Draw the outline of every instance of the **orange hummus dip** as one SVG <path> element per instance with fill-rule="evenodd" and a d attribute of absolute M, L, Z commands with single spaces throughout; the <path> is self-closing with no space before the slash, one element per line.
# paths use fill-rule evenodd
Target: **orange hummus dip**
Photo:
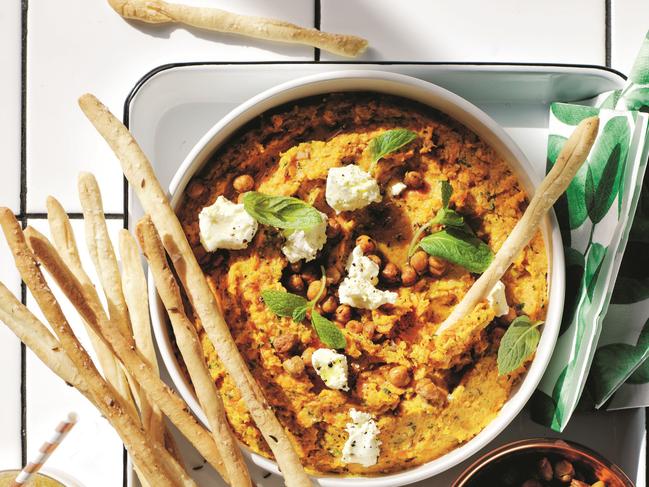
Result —
<path fill-rule="evenodd" d="M 311 98 L 267 112 L 244 128 L 219 150 L 189 184 L 178 210 L 183 227 L 210 282 L 241 353 L 279 419 L 289 433 L 305 467 L 312 473 L 366 475 L 396 472 L 436 459 L 474 437 L 495 417 L 527 369 L 525 365 L 511 374 L 499 376 L 496 361 L 499 340 L 515 316 L 525 314 L 533 320 L 545 319 L 548 262 L 542 237 L 539 232 L 502 278 L 510 311 L 499 318 L 486 300 L 459 324 L 454 335 L 437 338 L 433 333 L 478 277 L 461 266 L 419 254 L 408 262 L 407 249 L 417 228 L 431 220 L 442 205 L 439 181 L 448 180 L 454 189 L 450 205 L 495 254 L 527 207 L 527 196 L 505 162 L 471 131 L 445 115 L 411 101 L 374 93 L 353 93 Z M 281 251 L 284 239 L 279 229 L 262 225 L 247 249 L 205 252 L 199 240 L 198 213 L 221 195 L 236 203 L 248 190 L 300 198 L 328 216 L 327 242 L 314 261 L 290 264 Z M 339 326 L 345 337 L 350 391 L 329 389 L 311 366 L 311 354 L 324 347 L 308 320 L 301 323 L 273 314 L 260 297 L 265 289 L 285 290 L 305 296 L 321 275 L 321 266 L 326 270 L 327 288 L 315 309 Z M 328 169 L 354 163 L 366 170 L 371 166 L 368 144 L 375 135 L 398 127 L 416 132 L 417 138 L 403 149 L 382 159 L 374 175 L 381 189 L 382 201 L 355 211 L 336 212 L 326 203 L 325 190 Z M 349 255 L 357 244 L 380 265 L 379 289 L 397 292 L 397 301 L 374 310 L 352 308 L 339 304 L 338 287 L 345 274 Z M 239 439 L 253 451 L 269 457 L 268 448 L 197 321 L 209 368 L 225 403 L 229 421 Z M 371 413 L 380 431 L 380 454 L 376 464 L 368 467 L 341 461 L 350 409 Z M 389 188 L 400 181 L 408 187 L 395 196 Z"/>

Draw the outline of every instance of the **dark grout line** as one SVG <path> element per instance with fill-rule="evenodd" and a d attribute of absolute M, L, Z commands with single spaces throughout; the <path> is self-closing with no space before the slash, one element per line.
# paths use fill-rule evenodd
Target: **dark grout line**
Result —
<path fill-rule="evenodd" d="M 23 218 L 28 219 L 47 219 L 47 213 L 35 212 L 27 213 L 18 216 L 19 219 Z M 106 220 L 120 220 L 125 218 L 125 215 L 121 213 L 105 213 L 104 215 Z M 83 214 L 76 212 L 67 213 L 69 219 L 74 220 L 79 220 L 83 219 Z"/>
<path fill-rule="evenodd" d="M 320 30 L 321 28 L 321 0 L 315 0 L 314 7 L 314 28 Z M 319 48 L 314 48 L 314 61 L 319 62 L 320 60 L 321 52 Z"/>
<path fill-rule="evenodd" d="M 28 0 L 21 0 L 21 131 L 20 166 L 20 214 L 25 216 L 27 204 L 27 195 L 26 140 L 26 88 L 27 78 L 26 74 L 27 66 L 27 22 Z M 20 423 L 21 461 L 22 466 L 26 466 L 27 458 L 27 401 L 26 386 L 27 382 L 26 355 L 26 346 L 21 341 L 20 348 L 20 368 L 21 372 L 20 391 L 21 414 Z M 21 281 L 21 303 L 27 304 L 27 293 L 25 284 Z M 26 225 L 26 217 L 19 218 L 23 227 Z"/>
<path fill-rule="evenodd" d="M 605 63 L 606 67 L 611 67 L 611 48 L 612 38 L 611 15 L 611 0 L 605 0 Z"/>

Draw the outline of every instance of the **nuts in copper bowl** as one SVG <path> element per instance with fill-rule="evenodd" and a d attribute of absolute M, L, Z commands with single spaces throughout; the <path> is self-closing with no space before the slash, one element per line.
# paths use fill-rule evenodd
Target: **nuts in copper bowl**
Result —
<path fill-rule="evenodd" d="M 633 483 L 618 467 L 591 450 L 578 444 L 556 439 L 532 439 L 510 443 L 488 453 L 469 466 L 455 482 L 452 487 L 480 487 L 496 485 L 510 487 L 632 487 Z"/>

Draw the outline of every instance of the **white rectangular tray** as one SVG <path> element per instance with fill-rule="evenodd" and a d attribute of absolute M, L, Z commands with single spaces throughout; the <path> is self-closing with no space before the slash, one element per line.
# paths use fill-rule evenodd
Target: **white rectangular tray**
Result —
<path fill-rule="evenodd" d="M 519 145 L 541 176 L 545 172 L 548 108 L 551 101 L 572 101 L 590 98 L 602 92 L 622 87 L 624 79 L 619 73 L 599 67 L 546 65 L 457 64 L 406 64 L 308 63 L 216 63 L 167 65 L 150 72 L 137 83 L 125 103 L 124 120 L 153 164 L 163 187 L 167 186 L 178 167 L 192 147 L 205 132 L 234 107 L 256 94 L 276 84 L 310 74 L 332 70 L 366 69 L 392 71 L 410 75 L 438 84 L 462 96 L 480 107 L 501 124 Z M 557 436 L 587 445 L 618 464 L 641 487 L 646 487 L 646 426 L 645 409 L 614 412 L 578 413 L 573 417 L 567 430 L 560 435 L 532 422 L 525 410 L 513 422 L 485 451 L 507 442 L 521 438 Z M 225 485 L 216 474 L 180 436 L 176 434 L 189 470 L 200 485 Z M 447 487 L 471 460 L 445 473 L 415 485 Z M 281 479 L 251 465 L 254 481 L 261 487 L 282 486 Z M 142 216 L 142 210 L 128 193 L 124 209 L 130 223 Z M 169 378 L 163 370 L 163 377 L 171 385 Z"/>

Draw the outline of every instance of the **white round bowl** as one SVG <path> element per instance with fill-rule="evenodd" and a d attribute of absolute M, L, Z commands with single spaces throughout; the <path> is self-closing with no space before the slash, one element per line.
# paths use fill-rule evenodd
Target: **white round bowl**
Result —
<path fill-rule="evenodd" d="M 414 100 L 445 113 L 462 123 L 478 135 L 506 160 L 528 194 L 532 195 L 539 182 L 529 162 L 513 141 L 495 121 L 482 111 L 464 99 L 436 85 L 408 76 L 385 72 L 359 70 L 325 73 L 304 77 L 282 84 L 263 92 L 237 107 L 212 127 L 200 140 L 184 160 L 170 185 L 171 203 L 174 208 L 178 205 L 185 187 L 196 172 L 200 170 L 214 152 L 236 131 L 262 113 L 277 106 L 310 96 L 338 92 L 370 91 L 394 95 Z M 563 306 L 565 281 L 563 252 L 560 231 L 553 212 L 546 218 L 542 229 L 549 260 L 548 282 L 549 286 L 549 298 L 546 321 L 536 355 L 525 377 L 493 421 L 471 440 L 441 457 L 422 465 L 398 473 L 374 477 L 353 477 L 329 476 L 316 478 L 321 486 L 331 487 L 395 487 L 422 480 L 440 473 L 467 459 L 489 443 L 515 418 L 529 399 L 540 381 L 550 359 L 559 331 Z M 166 317 L 150 279 L 152 321 L 155 334 L 163 360 L 177 389 L 197 416 L 206 424 L 205 417 L 197 401 L 192 387 L 178 365 L 166 323 Z M 280 475 L 275 462 L 252 452 L 244 445 L 244 452 L 258 466 Z"/>

